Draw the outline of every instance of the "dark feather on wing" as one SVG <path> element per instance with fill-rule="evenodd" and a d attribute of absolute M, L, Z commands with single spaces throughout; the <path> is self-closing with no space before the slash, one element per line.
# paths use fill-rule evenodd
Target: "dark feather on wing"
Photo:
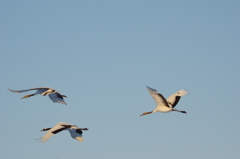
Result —
<path fill-rule="evenodd" d="M 76 129 L 76 133 L 81 134 L 82 134 L 82 130 L 80 129 Z"/>
<path fill-rule="evenodd" d="M 58 93 L 55 93 L 57 97 L 63 99 L 62 95 Z"/>
<path fill-rule="evenodd" d="M 170 107 L 168 104 L 168 103 L 164 97 L 164 96 L 159 93 L 158 92 L 158 96 L 162 99 L 162 103 L 163 102 L 165 106 Z"/>

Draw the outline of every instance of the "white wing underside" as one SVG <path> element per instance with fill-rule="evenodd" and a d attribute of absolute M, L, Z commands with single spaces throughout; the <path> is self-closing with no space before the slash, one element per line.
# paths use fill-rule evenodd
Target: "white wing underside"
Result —
<path fill-rule="evenodd" d="M 60 94 L 54 93 L 48 95 L 51 100 L 55 103 L 59 103 L 67 105 L 63 98 Z"/>
<path fill-rule="evenodd" d="M 177 96 L 181 97 L 185 95 L 186 95 L 190 94 L 184 89 L 182 90 L 181 90 L 175 93 L 168 97 L 167 101 L 169 101 L 167 102 L 172 104 L 175 103 L 175 105 L 179 102 L 175 100 L 178 100 L 176 98 Z"/>
<path fill-rule="evenodd" d="M 182 96 L 189 94 L 185 89 L 184 91 L 184 89 L 177 92 L 168 97 L 167 101 L 157 90 L 156 90 L 152 88 L 148 87 L 147 88 L 150 94 L 154 99 L 158 107 L 164 106 L 164 107 L 166 106 L 171 108 L 176 106 L 176 105 Z"/>
<path fill-rule="evenodd" d="M 10 91 L 16 93 L 20 93 L 29 91 L 34 90 L 43 90 L 40 92 L 44 92 L 48 90 L 49 89 L 51 88 L 47 87 L 37 87 L 39 88 L 34 88 L 22 90 L 15 90 L 7 89 Z"/>
<path fill-rule="evenodd" d="M 155 101 L 158 107 L 159 106 L 165 106 L 163 107 L 167 106 L 168 108 L 168 104 L 166 103 L 166 99 L 158 92 L 156 92 L 158 91 L 149 87 L 147 87 L 148 90 L 150 94 L 153 98 Z"/>
<path fill-rule="evenodd" d="M 56 123 L 58 124 L 56 125 L 49 130 L 48 131 L 44 136 L 39 139 L 40 142 L 44 143 L 50 139 L 50 138 L 56 134 L 53 133 L 52 132 L 65 127 L 66 126 L 61 126 L 64 125 L 73 125 L 71 124 L 66 123 L 62 122 L 58 122 L 60 123 Z"/>

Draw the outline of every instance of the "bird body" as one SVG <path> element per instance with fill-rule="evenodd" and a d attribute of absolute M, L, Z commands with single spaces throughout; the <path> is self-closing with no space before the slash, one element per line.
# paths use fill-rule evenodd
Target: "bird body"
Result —
<path fill-rule="evenodd" d="M 34 88 L 22 90 L 15 90 L 7 89 L 10 91 L 16 93 L 20 93 L 29 91 L 34 90 L 36 90 L 36 92 L 32 94 L 28 95 L 25 96 L 20 99 L 28 98 L 35 95 L 40 94 L 44 96 L 48 95 L 51 100 L 55 103 L 59 103 L 67 105 L 66 104 L 66 103 L 63 98 L 63 97 L 67 97 L 64 95 L 62 95 L 57 91 L 56 90 L 49 87 L 37 87 L 39 88 Z"/>
<path fill-rule="evenodd" d="M 157 106 L 152 112 L 152 113 L 157 112 L 165 113 L 171 111 L 172 109 L 173 108 L 162 106 Z"/>
<path fill-rule="evenodd" d="M 68 123 L 61 122 L 57 123 L 54 127 L 50 128 L 45 128 L 41 130 L 40 129 L 40 133 L 42 131 L 48 131 L 44 136 L 39 139 L 40 142 L 44 143 L 48 140 L 54 135 L 64 130 L 68 130 L 70 133 L 71 137 L 79 141 L 79 142 L 83 142 L 84 141 L 82 135 L 82 130 L 89 130 L 86 128 L 79 128 L 76 126 Z"/>
<path fill-rule="evenodd" d="M 148 87 L 147 88 L 150 94 L 154 99 L 156 103 L 157 107 L 152 111 L 148 112 L 144 112 L 144 113 L 139 116 L 141 116 L 149 114 L 156 112 L 166 113 L 171 111 L 175 111 L 183 113 L 186 113 L 186 111 L 180 111 L 174 108 L 177 104 L 182 96 L 189 94 L 185 89 L 184 91 L 184 89 L 177 92 L 168 97 L 168 99 L 166 100 L 163 95 L 157 92 L 158 91 L 152 88 Z"/>

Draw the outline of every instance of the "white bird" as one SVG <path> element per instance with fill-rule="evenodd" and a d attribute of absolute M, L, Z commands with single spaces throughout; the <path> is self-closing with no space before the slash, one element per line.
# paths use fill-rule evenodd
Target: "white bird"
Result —
<path fill-rule="evenodd" d="M 48 95 L 51 100 L 55 103 L 59 103 L 67 105 L 66 104 L 66 103 L 63 98 L 63 97 L 68 98 L 64 95 L 62 95 L 57 91 L 51 88 L 47 87 L 41 87 L 37 88 L 33 88 L 24 90 L 15 90 L 7 89 L 10 91 L 16 93 L 20 93 L 29 91 L 34 90 L 38 90 L 33 94 L 27 95 L 20 99 L 28 98 L 35 95 L 40 94 L 44 96 Z"/>
<path fill-rule="evenodd" d="M 75 125 L 69 124 L 70 123 L 59 122 L 58 124 L 51 128 L 45 128 L 41 130 L 40 129 L 40 133 L 42 131 L 48 131 L 44 136 L 39 139 L 40 142 L 44 143 L 48 140 L 54 135 L 64 130 L 68 130 L 70 133 L 71 137 L 79 141 L 79 142 L 83 142 L 84 141 L 82 135 L 82 130 L 88 130 L 88 128 L 79 128 Z"/>
<path fill-rule="evenodd" d="M 171 111 L 175 111 L 183 113 L 188 113 L 185 111 L 180 111 L 174 108 L 177 104 L 182 96 L 189 94 L 185 89 L 184 91 L 184 89 L 177 92 L 168 97 L 167 101 L 161 94 L 157 92 L 158 91 L 149 87 L 147 87 L 148 90 L 150 94 L 154 99 L 157 105 L 157 107 L 152 111 L 148 112 L 144 112 L 144 113 L 139 116 L 141 116 L 149 114 L 156 112 L 166 113 Z"/>

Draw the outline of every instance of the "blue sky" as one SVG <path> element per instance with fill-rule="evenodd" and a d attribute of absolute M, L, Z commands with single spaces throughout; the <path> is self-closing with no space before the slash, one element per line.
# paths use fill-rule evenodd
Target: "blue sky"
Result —
<path fill-rule="evenodd" d="M 186 0 L 181 1 L 173 0 L 168 1 L 146 0 L 111 1 L 107 0 L 99 1 L 95 0 L 83 1 L 11 1 L 1 0 L 0 5 L 1 24 L 0 49 L 1 55 L 0 62 L 2 83 L 0 87 L 2 98 L 0 109 L 0 123 L 1 129 L 0 158 L 9 159 L 15 158 L 54 159 L 72 158 L 101 159 L 144 158 L 192 159 L 213 158 L 222 159 L 229 158 L 236 159 L 240 157 L 240 131 L 239 124 L 240 116 L 239 97 L 240 65 L 239 26 L 239 8 L 240 2 L 235 0 L 190 1 Z M 188 115 L 176 112 L 166 113 L 156 113 L 141 117 L 139 115 L 155 108 L 155 102 L 149 94 L 145 86 L 149 86 L 156 89 L 166 97 L 182 89 L 188 90 L 191 95 L 183 96 L 176 109 L 188 111 Z M 38 143 L 35 139 L 39 138 L 46 133 L 38 131 L 45 127 L 51 127 L 60 121 L 74 124 L 80 127 L 86 127 L 90 130 L 83 133 L 85 142 L 80 143 L 72 139 L 67 131 L 55 135 L 45 144 Z M 53 103 L 47 97 L 37 96 L 31 98 L 20 100 L 23 96 L 32 92 L 17 94 L 8 91 L 7 88 L 18 90 L 36 87 L 52 87 L 68 97 L 65 101 L 68 105 L 64 105 Z"/>

